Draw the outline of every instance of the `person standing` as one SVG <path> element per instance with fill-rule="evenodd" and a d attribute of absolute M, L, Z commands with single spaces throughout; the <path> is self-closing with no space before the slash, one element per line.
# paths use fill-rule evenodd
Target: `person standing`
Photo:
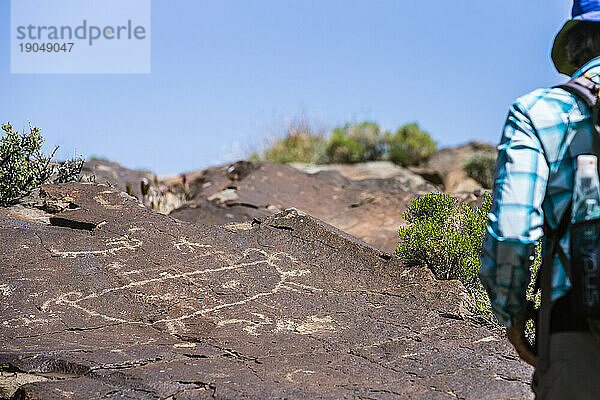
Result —
<path fill-rule="evenodd" d="M 560 223 L 569 216 L 578 156 L 584 154 L 600 154 L 600 141 L 595 130 L 590 108 L 581 98 L 563 87 L 536 90 L 517 99 L 510 108 L 499 145 L 493 192 L 494 199 L 490 213 L 481 259 L 480 278 L 489 295 L 492 308 L 497 318 L 507 329 L 507 337 L 523 360 L 536 368 L 532 384 L 537 399 L 600 399 L 600 339 L 600 329 L 589 319 L 574 316 L 570 311 L 572 306 L 572 287 L 566 264 L 569 259 L 570 232 Z M 596 85 L 600 82 L 600 0 L 574 0 L 572 17 L 557 34 L 552 51 L 552 59 L 558 71 L 574 78 L 584 77 Z M 545 257 L 544 269 L 552 271 L 548 276 L 547 305 L 542 305 L 541 315 L 549 315 L 547 325 L 548 335 L 538 334 L 537 343 L 539 355 L 529 346 L 523 334 L 527 313 L 526 291 L 530 278 L 530 270 L 536 246 L 544 237 L 544 231 L 547 235 L 542 250 Z M 549 244 L 548 232 L 558 232 L 554 247 Z"/>

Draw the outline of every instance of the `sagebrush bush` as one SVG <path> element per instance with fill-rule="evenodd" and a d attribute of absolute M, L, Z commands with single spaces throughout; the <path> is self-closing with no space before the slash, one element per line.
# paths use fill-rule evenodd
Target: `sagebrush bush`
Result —
<path fill-rule="evenodd" d="M 0 205 L 7 205 L 14 202 L 40 185 L 49 181 L 51 172 L 49 168 L 50 157 L 46 157 L 41 151 L 43 140 L 39 128 L 30 126 L 29 131 L 21 134 L 14 130 L 10 122 L 0 126 L 3 132 L 0 142 Z"/>
<path fill-rule="evenodd" d="M 427 160 L 436 151 L 437 147 L 436 143 L 427 132 L 421 130 L 417 123 L 411 123 L 401 127 L 393 134 L 386 134 L 386 138 L 388 158 L 395 163 L 405 167 L 417 165 Z"/>
<path fill-rule="evenodd" d="M 51 172 L 51 180 L 54 184 L 71 182 L 82 181 L 81 172 L 83 168 L 84 163 L 84 159 L 81 157 L 75 158 L 58 163 L 52 167 Z"/>
<path fill-rule="evenodd" d="M 491 153 L 486 154 L 476 154 L 470 157 L 465 163 L 463 167 L 468 176 L 472 178 L 485 188 L 490 189 L 493 185 L 493 180 L 497 156 Z"/>
<path fill-rule="evenodd" d="M 459 204 L 457 200 L 443 193 L 429 193 L 410 202 L 409 207 L 402 216 L 410 225 L 400 228 L 399 232 L 400 240 L 396 253 L 403 258 L 422 262 L 430 268 L 438 279 L 457 279 L 461 281 L 467 290 L 473 301 L 476 311 L 488 319 L 492 319 L 491 311 L 487 295 L 478 278 L 481 251 L 487 220 L 487 215 L 491 206 L 491 195 L 486 193 L 482 207 L 472 207 L 466 204 Z"/>
<path fill-rule="evenodd" d="M 290 122 L 282 134 L 276 134 L 274 140 L 271 140 L 266 149 L 260 155 L 257 151 L 248 158 L 252 161 L 262 161 L 274 163 L 290 163 L 294 162 L 309 163 L 324 163 L 326 141 L 322 130 L 316 127 L 306 117 L 301 117 Z"/>
<path fill-rule="evenodd" d="M 1 126 L 3 133 L 0 139 L 0 205 L 5 206 L 14 203 L 24 196 L 28 195 L 32 190 L 46 183 L 63 183 L 81 180 L 81 172 L 84 162 L 81 157 L 58 163 L 51 164 L 51 160 L 58 147 L 54 151 L 50 156 L 45 156 L 41 150 L 41 146 L 44 141 L 40 128 L 30 126 L 29 131 L 21 134 L 14 130 L 10 122 Z"/>
<path fill-rule="evenodd" d="M 272 147 L 265 152 L 262 158 L 265 162 L 280 163 L 289 163 L 293 162 L 314 163 L 319 160 L 321 151 L 324 146 L 324 142 L 323 138 L 311 135 L 307 133 L 298 133 L 286 137 L 274 143 Z"/>
<path fill-rule="evenodd" d="M 359 123 L 349 123 L 334 129 L 331 136 L 326 145 L 326 155 L 328 163 L 353 163 L 380 160 L 385 150 L 384 136 L 381 133 L 380 127 L 375 122 L 363 122 Z"/>
<path fill-rule="evenodd" d="M 371 161 L 390 160 L 397 164 L 404 166 L 416 165 L 426 160 L 436 151 L 436 144 L 427 132 L 422 131 L 416 123 L 402 126 L 393 135 L 388 132 L 383 132 L 377 123 L 373 122 L 348 123 L 332 130 L 328 139 L 322 130 L 317 129 L 304 117 L 291 122 L 284 135 L 277 135 L 277 139 L 270 142 L 267 147 L 262 153 L 254 152 L 248 157 L 252 161 L 264 161 L 278 163 L 287 163 L 296 162 L 322 164 L 338 163 L 343 164 L 351 164 Z"/>
<path fill-rule="evenodd" d="M 541 266 L 542 260 L 542 247 L 541 243 L 536 246 L 535 253 L 535 257 L 533 262 L 530 268 L 531 279 L 527 289 L 527 300 L 533 303 L 535 308 L 538 309 L 541 304 L 541 291 L 535 291 L 535 282 Z M 526 325 L 525 334 L 531 345 L 534 345 L 535 341 L 535 327 L 533 321 L 529 320 Z"/>
<path fill-rule="evenodd" d="M 365 145 L 352 138 L 345 135 L 341 131 L 334 131 L 331 136 L 326 145 L 326 157 L 327 163 L 332 163 L 349 164 L 361 162 L 365 160 Z"/>
<path fill-rule="evenodd" d="M 443 193 L 429 193 L 411 201 L 402 217 L 410 224 L 399 229 L 400 241 L 395 253 L 404 258 L 426 264 L 438 279 L 456 279 L 461 281 L 472 299 L 475 311 L 490 322 L 498 323 L 492 313 L 488 296 L 479 279 L 480 259 L 487 223 L 487 218 L 492 202 L 492 195 L 486 192 L 480 207 L 473 206 L 463 203 Z M 541 263 L 540 245 L 537 247 L 535 259 L 531 267 L 532 276 L 528 290 L 528 299 L 537 299 L 539 305 L 539 294 L 533 293 L 535 277 Z"/>

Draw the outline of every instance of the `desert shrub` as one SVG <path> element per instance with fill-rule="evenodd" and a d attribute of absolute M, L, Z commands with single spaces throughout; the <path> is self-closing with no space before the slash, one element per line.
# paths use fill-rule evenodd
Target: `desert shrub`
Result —
<path fill-rule="evenodd" d="M 478 207 L 465 204 L 443 193 L 430 193 L 412 200 L 402 217 L 410 224 L 399 229 L 400 242 L 395 253 L 404 258 L 426 264 L 438 279 L 456 279 L 462 282 L 471 298 L 475 311 L 487 321 L 497 323 L 492 313 L 487 294 L 478 277 L 482 247 L 487 223 L 487 218 L 492 202 L 492 196 L 489 192 L 484 195 L 482 205 Z M 531 279 L 527 293 L 528 299 L 535 300 L 539 306 L 539 293 L 534 293 L 534 281 L 541 262 L 541 246 L 537 246 L 535 259 L 531 267 Z"/>
<path fill-rule="evenodd" d="M 296 162 L 322 164 L 334 163 L 349 164 L 387 159 L 404 166 L 416 165 L 424 161 L 436 151 L 436 144 L 426 132 L 421 131 L 417 124 L 408 124 L 398 129 L 394 135 L 382 131 L 377 123 L 373 122 L 348 123 L 332 130 L 328 140 L 322 129 L 317 129 L 305 116 L 292 121 L 283 134 L 276 134 L 275 139 L 270 141 L 263 152 L 250 152 L 249 161 L 263 161 L 277 163 L 287 163 Z"/>
<path fill-rule="evenodd" d="M 51 174 L 51 181 L 56 184 L 60 183 L 75 182 L 82 180 L 81 173 L 84 163 L 84 159 L 81 157 L 75 157 L 73 159 L 58 163 L 52 167 Z"/>
<path fill-rule="evenodd" d="M 30 126 L 29 131 L 21 134 L 13 129 L 9 122 L 1 126 L 3 133 L 0 139 L 0 204 L 6 205 L 14 202 L 38 186 L 49 181 L 51 172 L 49 167 L 50 157 L 45 157 L 41 150 L 43 139 L 39 128 Z"/>
<path fill-rule="evenodd" d="M 42 184 L 49 183 L 62 183 L 82 180 L 80 175 L 84 161 L 81 157 L 57 163 L 51 163 L 52 157 L 59 147 L 56 147 L 50 156 L 45 156 L 40 149 L 44 140 L 40 132 L 40 128 L 29 126 L 29 132 L 19 133 L 13 129 L 12 123 L 6 123 L 1 126 L 3 133 L 0 139 L 0 205 L 6 206 L 15 202 Z"/>
<path fill-rule="evenodd" d="M 289 163 L 293 162 L 312 163 L 318 161 L 320 149 L 323 147 L 323 139 L 319 137 L 313 136 L 307 133 L 298 133 L 286 137 L 274 143 L 271 149 L 266 150 L 261 160 L 274 163 Z"/>
<path fill-rule="evenodd" d="M 541 253 L 542 247 L 541 243 L 536 246 L 535 253 L 535 257 L 533 262 L 530 268 L 531 279 L 526 292 L 527 300 L 533 303 L 535 308 L 538 309 L 541 304 L 541 292 L 535 290 L 535 282 L 541 266 L 542 260 L 542 255 Z M 530 344 L 534 345 L 535 341 L 535 328 L 533 320 L 529 320 L 526 325 L 525 334 L 526 338 L 529 340 Z"/>
<path fill-rule="evenodd" d="M 487 220 L 487 214 L 491 206 L 491 194 L 486 194 L 481 207 L 472 207 L 466 204 L 459 204 L 457 200 L 443 193 L 430 193 L 412 200 L 403 216 L 410 225 L 400 228 L 399 233 L 401 240 L 396 251 L 399 256 L 424 263 L 432 270 L 438 279 L 458 279 L 463 283 L 473 301 L 476 311 L 489 319 L 493 319 L 487 295 L 478 278 L 481 251 Z"/>
<path fill-rule="evenodd" d="M 465 163 L 463 167 L 468 176 L 472 178 L 479 183 L 485 188 L 491 188 L 493 184 L 493 178 L 497 156 L 491 152 L 486 154 L 476 154 L 470 157 Z"/>
<path fill-rule="evenodd" d="M 323 131 L 310 122 L 306 117 L 301 117 L 290 122 L 283 133 L 275 134 L 273 139 L 267 145 L 267 149 L 261 153 L 257 152 L 252 153 L 249 158 L 252 161 L 262 161 L 276 163 L 289 163 L 293 162 L 312 163 L 322 163 L 324 158 L 325 146 L 325 140 Z"/>
<path fill-rule="evenodd" d="M 365 156 L 365 146 L 361 143 L 350 137 L 346 136 L 340 131 L 334 131 L 327 143 L 326 148 L 326 152 L 327 162 L 332 163 L 341 163 L 345 164 L 352 163 L 356 163 L 364 161 Z"/>
<path fill-rule="evenodd" d="M 421 130 L 416 122 L 400 127 L 393 135 L 388 133 L 386 136 L 386 140 L 388 157 L 391 161 L 404 167 L 409 166 L 417 165 L 425 161 L 435 152 L 437 147 L 436 143 L 427 132 Z"/>
<path fill-rule="evenodd" d="M 349 123 L 343 126 L 334 129 L 331 136 L 326 145 L 326 152 L 327 162 L 332 163 L 355 163 L 369 161 L 380 160 L 385 150 L 384 135 L 382 135 L 378 124 L 371 122 L 362 122 L 360 123 Z"/>

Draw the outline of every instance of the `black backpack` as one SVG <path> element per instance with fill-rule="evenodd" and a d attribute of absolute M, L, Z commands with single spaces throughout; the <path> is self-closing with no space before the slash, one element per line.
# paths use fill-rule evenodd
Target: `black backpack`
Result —
<path fill-rule="evenodd" d="M 568 315 L 570 321 L 585 321 L 591 318 L 600 320 L 600 218 L 583 222 L 571 223 L 571 213 L 572 201 L 567 207 L 557 229 L 551 229 L 546 222 L 544 231 L 547 248 L 536 282 L 536 290 L 542 288 L 542 303 L 539 311 L 536 315 L 536 350 L 539 355 L 538 366 L 542 371 L 547 370 L 549 359 L 549 337 L 551 330 L 551 315 L 553 314 L 551 302 L 553 257 L 557 254 L 573 286 L 566 297 L 568 301 L 561 304 L 569 304 L 561 309 L 562 315 Z M 600 132 L 600 85 L 594 82 L 591 77 L 585 75 L 573 79 L 562 85 L 556 86 L 574 95 L 585 103 L 591 114 L 595 135 L 594 141 L 598 143 Z M 567 230 L 570 230 L 570 248 L 571 259 L 568 258 L 559 243 Z M 554 308 L 562 308 L 558 300 Z"/>

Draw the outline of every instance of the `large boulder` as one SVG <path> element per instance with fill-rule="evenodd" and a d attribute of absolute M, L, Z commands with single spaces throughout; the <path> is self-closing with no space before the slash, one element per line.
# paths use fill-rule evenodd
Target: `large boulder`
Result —
<path fill-rule="evenodd" d="M 437 190 L 435 186 L 429 184 L 419 177 L 410 173 L 384 178 L 350 179 L 334 169 L 327 169 L 306 173 L 287 165 L 241 161 L 230 165 L 209 168 L 186 178 L 189 186 L 188 202 L 169 214 L 176 218 L 195 223 L 215 223 L 242 222 L 269 215 L 290 207 L 296 207 L 387 252 L 393 252 L 398 242 L 398 227 L 403 224 L 402 211 L 406 209 L 407 203 L 418 193 Z"/>
<path fill-rule="evenodd" d="M 313 174 L 323 171 L 337 171 L 343 176 L 352 180 L 375 179 L 384 179 L 395 178 L 394 181 L 401 182 L 403 186 L 403 190 L 410 192 L 419 192 L 435 190 L 436 188 L 432 187 L 432 183 L 421 176 L 407 169 L 397 165 L 389 161 L 374 161 L 365 163 L 351 164 L 326 164 L 320 165 L 296 163 L 288 164 L 291 166 L 309 174 Z"/>
<path fill-rule="evenodd" d="M 121 191 L 130 191 L 130 194 L 142 201 L 142 190 L 141 192 L 142 181 L 152 185 L 156 177 L 150 171 L 129 169 L 116 162 L 100 159 L 94 159 L 84 163 L 81 173 L 84 178 L 89 179 L 99 183 L 104 183 Z"/>
<path fill-rule="evenodd" d="M 19 386 L 14 399 L 106 399 L 359 398 L 480 399 L 531 398 L 527 382 L 532 370 L 521 362 L 504 339 L 495 332 L 472 322 L 468 299 L 459 282 L 435 280 L 427 268 L 407 265 L 315 218 L 293 209 L 249 222 L 225 225 L 197 225 L 177 220 L 145 208 L 131 197 L 99 184 L 70 184 L 43 186 L 37 199 L 20 208 L 0 209 L 1 295 L 0 353 L 1 383 L 5 389 Z M 24 212 L 26 207 L 36 207 L 37 219 Z"/>
<path fill-rule="evenodd" d="M 128 169 L 115 162 L 99 159 L 95 159 L 84 164 L 81 173 L 82 177 L 84 181 L 91 181 L 108 185 L 135 197 L 147 207 L 164 214 L 167 214 L 176 208 L 180 207 L 184 204 L 186 195 L 183 191 L 170 191 L 168 186 L 164 184 L 160 184 L 157 177 L 149 171 Z"/>
<path fill-rule="evenodd" d="M 490 144 L 481 142 L 471 142 L 461 146 L 442 149 L 438 151 L 423 165 L 417 168 L 411 168 L 411 171 L 422 176 L 426 179 L 437 184 L 441 182 L 444 190 L 449 193 L 463 193 L 476 191 L 482 188 L 478 182 L 468 176 L 464 170 L 463 166 L 472 156 L 477 155 L 496 154 L 495 148 Z"/>

